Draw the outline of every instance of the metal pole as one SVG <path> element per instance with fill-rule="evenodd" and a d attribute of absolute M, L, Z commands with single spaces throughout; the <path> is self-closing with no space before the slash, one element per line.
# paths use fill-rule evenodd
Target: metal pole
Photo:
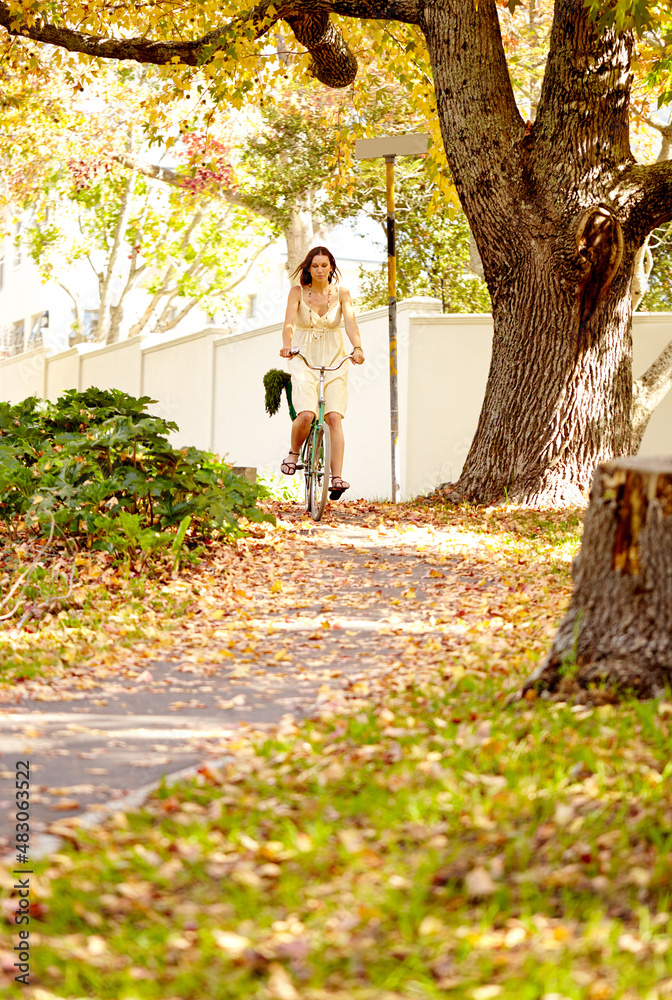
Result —
<path fill-rule="evenodd" d="M 398 415 L 397 354 L 397 309 L 396 286 L 396 246 L 394 192 L 394 155 L 386 155 L 387 230 L 388 250 L 388 286 L 390 397 L 391 457 L 391 475 L 392 501 L 397 502 L 398 440 L 399 436 Z"/>

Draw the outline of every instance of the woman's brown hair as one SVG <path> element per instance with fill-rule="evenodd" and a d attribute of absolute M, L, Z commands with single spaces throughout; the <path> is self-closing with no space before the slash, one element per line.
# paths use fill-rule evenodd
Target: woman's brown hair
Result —
<path fill-rule="evenodd" d="M 328 282 L 338 281 L 340 277 L 340 273 L 333 255 L 326 247 L 318 246 L 310 250 L 304 259 L 292 273 L 290 278 L 294 279 L 300 275 L 300 285 L 305 286 L 312 284 L 312 278 L 310 272 L 310 267 L 315 256 L 322 255 L 328 257 L 331 268 L 328 278 Z"/>

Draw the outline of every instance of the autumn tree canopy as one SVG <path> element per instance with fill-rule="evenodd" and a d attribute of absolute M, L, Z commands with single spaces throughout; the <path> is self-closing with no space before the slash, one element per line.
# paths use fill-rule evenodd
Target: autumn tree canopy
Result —
<path fill-rule="evenodd" d="M 666 92 L 665 13 L 647 0 L 612 1 L 557 0 L 540 91 L 524 117 L 518 105 L 502 38 L 497 0 L 299 0 L 251 5 L 176 0 L 139 5 L 98 0 L 51 3 L 0 0 L 0 24 L 8 34 L 5 71 L 46 72 L 51 61 L 68 67 L 76 86 L 77 74 L 94 71 L 72 55 L 132 60 L 159 66 L 161 83 L 147 111 L 148 138 L 160 130 L 164 104 L 172 93 L 240 105 L 271 85 L 273 75 L 308 60 L 312 74 L 329 88 L 344 88 L 358 76 L 357 51 L 381 51 L 410 84 L 440 134 L 455 187 L 478 247 L 493 305 L 494 335 L 491 368 L 479 426 L 458 485 L 459 492 L 480 500 L 563 501 L 584 498 L 596 462 L 629 452 L 661 393 L 672 382 L 672 364 L 661 358 L 633 387 L 630 290 L 636 257 L 650 231 L 672 218 L 672 162 L 640 165 L 631 152 L 629 115 L 633 60 L 644 40 L 655 51 L 651 71 Z M 273 39 L 277 30 L 285 31 L 288 50 L 295 58 L 279 66 Z"/>

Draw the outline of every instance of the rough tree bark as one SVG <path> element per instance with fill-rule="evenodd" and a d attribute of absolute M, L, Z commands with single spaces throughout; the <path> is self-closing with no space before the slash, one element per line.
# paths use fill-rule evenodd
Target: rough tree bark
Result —
<path fill-rule="evenodd" d="M 525 124 L 516 106 L 501 36 L 496 0 L 263 0 L 198 39 L 96 38 L 65 25 L 23 20 L 0 0 L 0 23 L 10 32 L 92 55 L 165 64 L 176 60 L 193 66 L 209 59 L 245 29 L 260 37 L 283 19 L 312 54 L 314 75 L 326 85 L 341 87 L 354 78 L 356 63 L 329 13 L 360 19 L 379 18 L 418 25 L 424 35 L 432 64 L 439 116 L 448 162 L 483 263 L 493 303 L 494 335 L 492 360 L 481 418 L 457 488 L 461 493 L 484 503 L 507 499 L 525 503 L 584 500 L 596 464 L 632 450 L 631 283 L 635 256 L 650 231 L 672 218 L 672 163 L 638 166 L 629 150 L 628 119 L 632 33 L 596 30 L 582 0 L 556 0 L 549 54 L 535 120 Z"/>
<path fill-rule="evenodd" d="M 644 697 L 661 695 L 672 680 L 672 459 L 626 458 L 601 464 L 595 472 L 581 549 L 573 564 L 574 590 L 568 611 L 560 626 L 548 657 L 526 683 L 523 691 L 578 685 L 585 687 L 606 683 L 610 690 L 629 691 Z"/>
<path fill-rule="evenodd" d="M 436 5 L 426 31 L 434 68 L 446 152 L 478 247 L 493 302 L 494 338 L 491 366 L 482 413 L 457 489 L 463 494 L 489 503 L 505 497 L 517 502 L 581 501 L 598 460 L 629 452 L 631 399 L 630 278 L 634 248 L 625 238 L 619 211 L 607 204 L 624 166 L 632 162 L 628 141 L 628 70 L 631 40 L 626 36 L 596 36 L 579 2 L 562 0 L 557 4 L 549 58 L 535 123 L 525 126 L 513 99 L 494 3 Z M 610 73 L 594 73 L 596 64 L 614 67 Z M 487 80 L 478 74 L 477 66 L 488 65 Z"/>

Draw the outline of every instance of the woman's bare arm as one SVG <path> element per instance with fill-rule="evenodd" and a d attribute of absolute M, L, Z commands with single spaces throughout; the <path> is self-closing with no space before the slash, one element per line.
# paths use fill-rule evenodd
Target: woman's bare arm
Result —
<path fill-rule="evenodd" d="M 301 298 L 302 291 L 300 286 L 295 285 L 290 289 L 282 333 L 282 346 L 280 352 L 280 357 L 289 357 L 289 354 L 295 329 L 296 319 Z"/>
<path fill-rule="evenodd" d="M 341 287 L 339 291 L 339 295 L 344 321 L 345 331 L 353 347 L 354 352 L 353 362 L 360 365 L 364 360 L 364 356 L 361 344 L 361 335 L 356 321 L 351 294 L 347 288 Z"/>

